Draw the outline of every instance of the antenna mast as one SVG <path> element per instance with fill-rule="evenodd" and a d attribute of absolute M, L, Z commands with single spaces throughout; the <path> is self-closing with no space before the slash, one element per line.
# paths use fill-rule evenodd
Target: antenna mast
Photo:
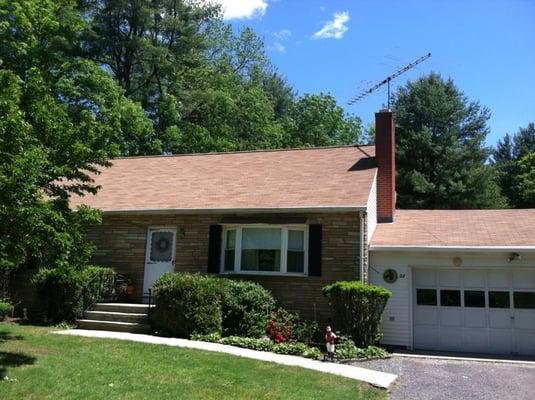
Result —
<path fill-rule="evenodd" d="M 402 74 L 413 68 L 424 61 L 431 57 L 431 53 L 427 53 L 427 54 L 421 57 L 409 64 L 402 68 L 398 70 L 393 74 L 389 76 L 382 81 L 376 84 L 372 87 L 366 90 L 361 91 L 359 94 L 354 96 L 348 103 L 348 105 L 352 105 L 381 87 L 386 84 L 388 88 L 387 103 L 388 109 L 390 109 L 390 82 L 397 77 Z"/>

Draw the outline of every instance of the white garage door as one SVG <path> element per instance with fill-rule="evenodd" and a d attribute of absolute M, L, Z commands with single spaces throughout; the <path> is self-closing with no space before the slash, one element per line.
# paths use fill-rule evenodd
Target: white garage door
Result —
<path fill-rule="evenodd" d="M 418 269 L 413 272 L 414 336 L 414 348 L 419 349 L 509 354 L 535 355 L 535 271 L 485 270 Z"/>

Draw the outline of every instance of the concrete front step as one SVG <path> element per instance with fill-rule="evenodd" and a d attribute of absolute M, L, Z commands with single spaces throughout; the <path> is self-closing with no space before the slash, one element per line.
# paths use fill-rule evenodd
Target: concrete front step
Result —
<path fill-rule="evenodd" d="M 147 314 L 149 309 L 148 304 L 123 303 L 97 303 L 92 307 L 92 311 L 102 311 L 111 312 L 126 313 Z"/>
<path fill-rule="evenodd" d="M 147 313 L 127 313 L 123 312 L 103 311 L 86 311 L 84 314 L 85 319 L 89 320 L 106 321 L 126 322 L 143 323 L 147 321 Z"/>
<path fill-rule="evenodd" d="M 98 320 L 80 319 L 76 321 L 78 328 L 82 329 L 95 330 L 100 330 L 120 332 L 141 333 L 147 333 L 149 330 L 149 326 L 145 324 L 140 323 L 128 322 L 108 321 Z"/>

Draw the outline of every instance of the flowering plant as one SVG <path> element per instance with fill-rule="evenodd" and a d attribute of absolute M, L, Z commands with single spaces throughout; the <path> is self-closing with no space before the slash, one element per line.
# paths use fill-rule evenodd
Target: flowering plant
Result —
<path fill-rule="evenodd" d="M 289 341 L 292 337 L 293 332 L 295 326 L 297 322 L 297 316 L 281 308 L 276 311 L 271 313 L 271 318 L 267 325 L 266 330 L 266 334 L 273 342 L 278 343 L 283 343 Z"/>

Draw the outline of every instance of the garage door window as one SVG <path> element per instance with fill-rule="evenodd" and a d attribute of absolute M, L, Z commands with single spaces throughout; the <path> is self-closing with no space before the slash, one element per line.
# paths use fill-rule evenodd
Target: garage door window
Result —
<path fill-rule="evenodd" d="M 489 307 L 492 308 L 510 308 L 510 301 L 509 292 L 503 291 L 489 291 L 488 295 L 489 297 Z"/>
<path fill-rule="evenodd" d="M 535 292 L 514 292 L 514 308 L 519 309 L 535 309 Z"/>
<path fill-rule="evenodd" d="M 436 306 L 437 304 L 437 293 L 435 289 L 417 289 L 417 304 L 419 305 Z"/>
<path fill-rule="evenodd" d="M 461 294 L 460 290 L 441 290 L 440 293 L 440 300 L 441 306 L 452 307 L 460 307 L 461 305 Z"/>
<path fill-rule="evenodd" d="M 464 292 L 465 302 L 465 307 L 484 308 L 485 306 L 485 291 L 467 290 Z"/>

